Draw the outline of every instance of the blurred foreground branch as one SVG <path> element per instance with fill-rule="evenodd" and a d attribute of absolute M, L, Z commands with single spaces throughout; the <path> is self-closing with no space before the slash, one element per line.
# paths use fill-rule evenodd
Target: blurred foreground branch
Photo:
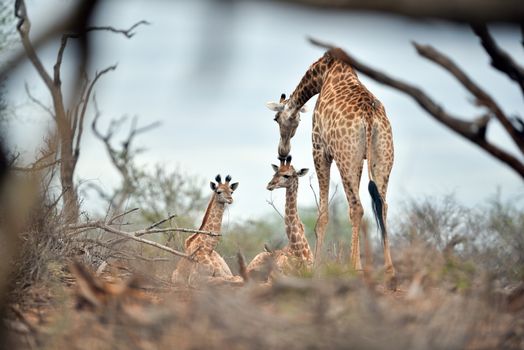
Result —
<path fill-rule="evenodd" d="M 449 20 L 460 22 L 469 23 L 474 22 L 478 23 L 495 21 L 521 24 L 524 20 L 524 7 L 520 0 L 442 0 L 438 1 L 428 0 L 411 1 L 409 0 L 286 0 L 283 2 L 288 2 L 324 8 L 354 10 L 374 11 L 401 15 L 416 18 L 429 18 Z"/>

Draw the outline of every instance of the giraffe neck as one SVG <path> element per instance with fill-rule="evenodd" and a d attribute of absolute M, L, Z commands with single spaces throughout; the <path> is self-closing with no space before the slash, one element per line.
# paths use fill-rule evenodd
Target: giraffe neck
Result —
<path fill-rule="evenodd" d="M 347 56 L 344 51 L 338 48 L 333 48 L 326 52 L 321 58 L 311 65 L 290 97 L 287 104 L 292 112 L 296 112 L 311 98 L 315 95 L 320 93 L 323 86 L 329 76 L 339 74 L 343 75 L 343 79 L 349 80 L 353 80 L 358 84 L 360 83 L 355 71 L 347 61 Z"/>
<path fill-rule="evenodd" d="M 304 227 L 298 213 L 297 203 L 298 181 L 298 177 L 295 183 L 286 189 L 285 221 L 286 228 L 286 232 L 289 241 L 288 248 L 295 256 L 308 260 L 312 259 L 312 256 L 308 242 L 305 236 Z"/>
<path fill-rule="evenodd" d="M 326 54 L 310 66 L 307 72 L 305 73 L 300 82 L 291 95 L 287 104 L 290 109 L 297 111 L 311 98 L 315 95 L 319 93 L 324 82 L 325 74 L 334 60 L 332 56 L 328 53 Z"/>
<path fill-rule="evenodd" d="M 209 203 L 201 225 L 199 230 L 206 231 L 210 231 L 214 233 L 220 233 L 221 229 L 222 219 L 225 207 L 225 204 L 219 202 L 215 199 L 216 195 L 213 195 Z M 219 236 L 212 236 L 204 234 L 195 233 L 186 240 L 186 249 L 193 251 L 199 247 L 201 251 L 205 252 L 209 254 L 215 249 L 219 241 Z"/>

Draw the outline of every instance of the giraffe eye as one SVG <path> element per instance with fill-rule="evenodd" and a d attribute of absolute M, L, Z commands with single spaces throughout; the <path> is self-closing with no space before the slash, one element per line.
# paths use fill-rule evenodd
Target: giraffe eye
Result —
<path fill-rule="evenodd" d="M 286 179 L 290 178 L 290 175 L 284 175 L 282 176 Z"/>

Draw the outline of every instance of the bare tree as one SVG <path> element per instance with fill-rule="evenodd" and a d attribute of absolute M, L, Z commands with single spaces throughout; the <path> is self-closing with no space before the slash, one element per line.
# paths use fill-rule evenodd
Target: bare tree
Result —
<path fill-rule="evenodd" d="M 80 146 L 83 133 L 84 121 L 88 104 L 90 100 L 95 84 L 105 74 L 116 69 L 116 65 L 112 65 L 96 73 L 90 80 L 85 73 L 76 94 L 75 99 L 68 107 L 64 102 L 61 77 L 61 69 L 64 53 L 69 39 L 83 37 L 89 32 L 102 30 L 121 34 L 130 39 L 134 35 L 133 31 L 137 26 L 148 23 L 142 20 L 126 30 L 122 30 L 111 27 L 85 27 L 82 32 L 67 33 L 62 35 L 61 42 L 53 69 L 52 77 L 47 71 L 33 46 L 29 36 L 31 25 L 27 12 L 24 0 L 16 0 L 15 15 L 18 19 L 17 29 L 27 56 L 44 82 L 52 98 L 53 107 L 50 111 L 58 129 L 59 142 L 58 151 L 60 155 L 60 179 L 63 195 L 64 219 L 68 222 L 74 222 L 78 219 L 79 209 L 78 197 L 73 177 L 76 166 L 80 153 Z"/>
<path fill-rule="evenodd" d="M 444 54 L 429 45 L 421 45 L 417 43 L 413 43 L 419 55 L 428 59 L 441 66 L 455 77 L 471 94 L 475 99 L 477 107 L 484 109 L 481 115 L 468 120 L 449 113 L 440 105 L 432 99 L 421 89 L 409 83 L 396 79 L 361 62 L 342 50 L 337 50 L 338 58 L 346 62 L 362 73 L 379 82 L 403 92 L 411 97 L 436 120 L 464 138 L 478 146 L 495 158 L 507 165 L 524 179 L 524 164 L 522 160 L 524 155 L 524 121 L 519 117 L 510 118 L 493 98 L 481 87 L 472 80 L 463 70 Z M 504 73 L 511 79 L 518 83 L 524 94 L 524 69 L 517 64 L 509 55 L 497 46 L 494 40 L 490 35 L 485 25 L 476 25 L 472 28 L 481 39 L 481 43 L 491 58 L 493 66 Z M 489 122 L 496 119 L 503 127 L 507 135 L 519 149 L 521 155 L 515 155 L 495 144 L 486 138 L 486 132 Z M 335 46 L 313 39 L 309 39 L 314 44 L 331 50 Z"/>

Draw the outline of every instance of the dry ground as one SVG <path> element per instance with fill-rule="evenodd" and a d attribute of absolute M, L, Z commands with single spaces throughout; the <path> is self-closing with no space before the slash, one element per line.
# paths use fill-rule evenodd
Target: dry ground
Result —
<path fill-rule="evenodd" d="M 58 279 L 33 287 L 23 304 L 11 305 L 6 322 L 9 333 L 10 348 L 79 349 L 201 349 L 205 348 L 228 349 L 317 349 L 340 348 L 375 349 L 488 349 L 499 348 L 524 349 L 524 287 L 517 285 L 503 290 L 497 289 L 486 275 L 468 276 L 469 271 L 451 258 L 411 249 L 398 259 L 400 287 L 395 293 L 382 288 L 380 271 L 359 277 L 339 266 L 327 266 L 318 276 L 303 278 L 290 277 L 277 280 L 272 286 L 249 283 L 243 286 L 217 286 L 194 289 L 174 287 L 163 281 L 167 276 L 150 277 L 129 273 L 129 267 L 111 268 L 97 278 L 84 271 L 63 271 Z"/>

